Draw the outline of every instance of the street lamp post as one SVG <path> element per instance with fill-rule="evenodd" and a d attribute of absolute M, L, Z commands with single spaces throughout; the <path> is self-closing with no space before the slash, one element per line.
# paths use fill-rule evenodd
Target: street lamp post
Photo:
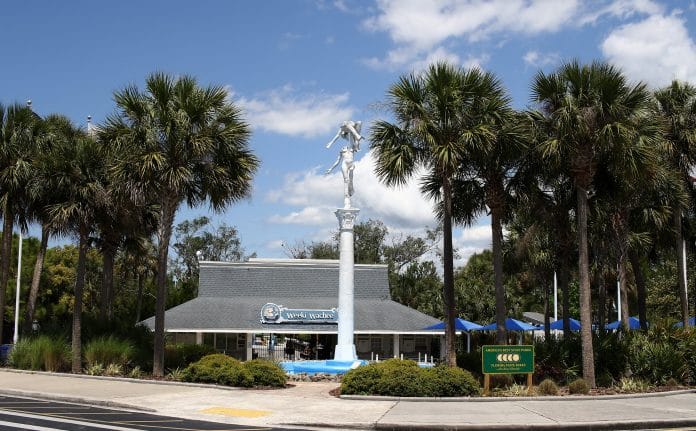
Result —
<path fill-rule="evenodd" d="M 13 343 L 16 345 L 19 339 L 19 320 L 20 290 L 21 267 L 22 249 L 22 233 L 20 227 L 19 232 L 18 262 L 17 273 L 16 291 L 15 306 L 15 311 L 14 332 Z"/>

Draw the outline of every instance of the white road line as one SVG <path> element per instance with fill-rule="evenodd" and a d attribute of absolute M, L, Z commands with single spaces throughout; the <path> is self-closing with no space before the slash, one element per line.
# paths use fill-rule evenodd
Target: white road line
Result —
<path fill-rule="evenodd" d="M 22 423 L 18 422 L 12 422 L 0 421 L 0 427 L 6 426 L 16 428 L 24 429 L 32 431 L 65 431 L 58 428 L 50 428 L 32 425 Z"/>
<path fill-rule="evenodd" d="M 142 429 L 121 427 L 117 426 L 87 422 L 41 415 L 36 415 L 25 413 L 17 413 L 4 410 L 0 410 L 0 415 L 4 415 L 29 418 L 32 419 L 77 425 L 87 426 L 95 428 L 119 431 L 142 431 Z M 39 427 L 39 430 L 45 430 L 60 429 L 58 428 L 43 428 Z M 26 426 L 23 423 L 22 426 Z"/>

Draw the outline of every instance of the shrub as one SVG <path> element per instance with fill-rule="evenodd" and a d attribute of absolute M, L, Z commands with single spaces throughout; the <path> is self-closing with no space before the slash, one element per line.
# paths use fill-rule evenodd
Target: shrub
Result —
<path fill-rule="evenodd" d="M 21 369 L 39 370 L 48 371 L 61 371 L 67 369 L 70 361 L 70 350 L 67 343 L 60 338 L 52 338 L 44 335 L 36 338 L 19 341 L 12 351 L 9 360 L 11 366 Z"/>
<path fill-rule="evenodd" d="M 432 395 L 441 397 L 478 395 L 480 392 L 480 386 L 478 381 L 469 371 L 440 365 L 430 369 L 424 369 L 425 379 L 429 386 L 433 386 Z"/>
<path fill-rule="evenodd" d="M 649 388 L 649 384 L 645 381 L 639 378 L 628 378 L 626 377 L 621 379 L 619 386 L 620 390 L 624 392 L 646 392 Z"/>
<path fill-rule="evenodd" d="M 168 369 L 185 368 L 191 363 L 198 361 L 203 357 L 215 353 L 215 349 L 211 346 L 206 345 L 188 344 L 170 344 L 165 347 L 165 368 Z"/>
<path fill-rule="evenodd" d="M 88 368 L 95 364 L 101 364 L 107 367 L 112 364 L 123 367 L 128 363 L 133 352 L 133 348 L 130 343 L 111 336 L 106 337 L 99 337 L 92 340 L 87 343 L 84 349 L 84 356 Z"/>
<path fill-rule="evenodd" d="M 85 372 L 86 374 L 95 376 L 99 376 L 103 375 L 105 371 L 104 366 L 100 363 L 94 363 L 85 368 Z"/>
<path fill-rule="evenodd" d="M 685 366 L 685 358 L 683 352 L 677 350 L 675 342 L 668 337 L 651 336 L 652 334 L 635 334 L 631 336 L 630 346 L 629 363 L 634 376 L 638 378 L 644 379 L 653 384 L 663 384 L 671 378 L 677 379 L 681 379 L 684 375 L 688 375 L 688 366 Z"/>
<path fill-rule="evenodd" d="M 437 396 L 441 397 L 450 396 L 464 396 L 478 394 L 480 389 L 478 381 L 467 371 L 456 368 L 449 368 L 445 366 L 440 366 L 429 369 L 420 367 L 413 361 L 407 360 L 391 359 L 382 362 L 359 367 L 347 372 L 342 380 L 341 393 L 346 394 L 401 396 Z"/>
<path fill-rule="evenodd" d="M 554 381 L 550 379 L 545 379 L 538 385 L 537 389 L 537 393 L 541 395 L 557 395 L 559 390 L 558 387 Z"/>
<path fill-rule="evenodd" d="M 198 361 L 191 364 L 182 372 L 181 379 L 188 382 L 217 383 L 222 385 L 233 386 L 249 387 L 253 386 L 254 380 L 252 375 L 238 360 L 223 354 L 214 354 L 203 357 Z"/>
<path fill-rule="evenodd" d="M 575 380 L 568 385 L 568 387 L 570 394 L 588 394 L 590 388 L 586 380 L 581 378 Z"/>
<path fill-rule="evenodd" d="M 129 379 L 130 378 L 134 378 L 138 379 L 143 377 L 143 373 L 140 367 L 138 366 L 133 367 L 128 374 Z"/>
<path fill-rule="evenodd" d="M 253 386 L 285 387 L 287 380 L 287 376 L 284 370 L 276 363 L 272 361 L 261 359 L 255 359 L 243 363 L 244 368 L 253 376 Z"/>
<path fill-rule="evenodd" d="M 123 374 L 123 369 L 122 365 L 118 364 L 112 363 L 107 365 L 106 369 L 104 371 L 104 375 L 109 376 L 119 376 Z"/>

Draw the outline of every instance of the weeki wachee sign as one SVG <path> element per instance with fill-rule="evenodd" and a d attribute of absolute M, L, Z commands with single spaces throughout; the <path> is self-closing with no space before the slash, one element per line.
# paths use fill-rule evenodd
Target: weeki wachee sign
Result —
<path fill-rule="evenodd" d="M 267 303 L 261 309 L 260 315 L 261 317 L 261 323 L 269 324 L 290 323 L 337 323 L 338 319 L 338 314 L 336 308 L 325 310 L 303 309 L 289 309 L 273 303 Z"/>

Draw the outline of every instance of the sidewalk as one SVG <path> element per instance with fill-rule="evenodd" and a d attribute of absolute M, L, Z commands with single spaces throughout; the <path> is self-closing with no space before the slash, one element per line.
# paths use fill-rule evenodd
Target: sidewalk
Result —
<path fill-rule="evenodd" d="M 280 390 L 253 390 L 151 382 L 126 379 L 95 378 L 47 373 L 17 372 L 0 368 L 0 394 L 35 396 L 144 410 L 172 416 L 245 425 L 264 426 L 290 425 L 317 428 L 403 430 L 516 430 L 551 429 L 582 430 L 617 429 L 647 429 L 674 427 L 696 427 L 696 392 L 620 398 L 615 397 L 599 399 L 564 397 L 525 399 L 406 400 L 359 397 L 340 399 L 330 395 L 329 391 L 336 387 L 336 383 L 296 382 L 294 387 Z"/>

